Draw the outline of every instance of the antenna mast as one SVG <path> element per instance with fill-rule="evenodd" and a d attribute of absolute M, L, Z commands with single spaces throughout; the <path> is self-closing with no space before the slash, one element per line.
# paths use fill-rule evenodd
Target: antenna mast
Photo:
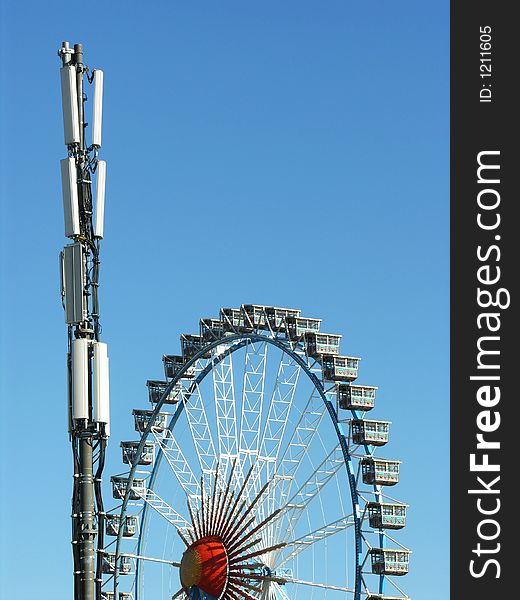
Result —
<path fill-rule="evenodd" d="M 58 52 L 62 62 L 60 71 L 64 130 L 64 141 L 67 148 L 67 158 L 61 159 L 61 167 L 65 236 L 71 240 L 60 254 L 61 280 L 61 295 L 68 335 L 67 369 L 68 377 L 68 429 L 72 446 L 74 469 L 72 503 L 72 542 L 74 573 L 74 600 L 101 600 L 101 576 L 103 556 L 104 510 L 101 492 L 101 481 L 109 432 L 109 378 L 107 345 L 100 341 L 99 300 L 100 241 L 103 237 L 106 162 L 98 159 L 101 140 L 103 72 L 99 70 L 90 71 L 83 61 L 83 46 L 75 43 L 72 49 L 68 42 L 64 42 Z M 92 120 L 90 145 L 86 141 L 85 105 L 87 101 L 84 85 L 85 81 L 93 87 Z M 95 198 L 93 194 L 93 179 L 95 179 Z"/>

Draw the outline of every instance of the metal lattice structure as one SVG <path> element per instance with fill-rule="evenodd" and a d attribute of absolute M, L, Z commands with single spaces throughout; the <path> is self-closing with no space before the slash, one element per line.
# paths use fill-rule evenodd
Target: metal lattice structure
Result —
<path fill-rule="evenodd" d="M 360 358 L 340 355 L 340 336 L 320 332 L 321 320 L 302 317 L 299 310 L 244 304 L 238 309 L 222 309 L 218 318 L 201 320 L 198 335 L 181 335 L 181 355 L 164 355 L 165 380 L 147 381 L 151 409 L 133 410 L 137 440 L 121 442 L 125 471 L 112 478 L 114 505 L 107 520 L 102 597 L 124 599 L 177 598 L 230 600 L 316 598 L 407 599 L 395 579 L 408 571 L 410 551 L 394 538 L 395 531 L 405 526 L 406 506 L 385 492 L 398 482 L 400 461 L 379 457 L 376 451 L 387 443 L 390 423 L 366 417 L 374 406 L 377 387 L 356 384 Z"/>

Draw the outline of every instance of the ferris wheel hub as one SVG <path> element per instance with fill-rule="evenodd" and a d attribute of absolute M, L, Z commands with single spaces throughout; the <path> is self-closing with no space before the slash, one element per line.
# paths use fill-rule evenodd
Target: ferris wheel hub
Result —
<path fill-rule="evenodd" d="M 216 536 L 206 536 L 196 541 L 186 549 L 181 560 L 180 573 L 181 584 L 185 589 L 196 586 L 208 594 L 215 597 L 219 597 L 225 587 L 228 568 L 227 554 L 222 540 Z"/>

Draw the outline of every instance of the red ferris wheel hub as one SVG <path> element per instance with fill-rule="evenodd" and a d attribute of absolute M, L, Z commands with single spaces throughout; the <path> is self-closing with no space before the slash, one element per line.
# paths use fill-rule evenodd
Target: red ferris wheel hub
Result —
<path fill-rule="evenodd" d="M 222 540 L 216 536 L 206 536 L 196 541 L 186 549 L 181 560 L 180 573 L 181 584 L 185 589 L 196 586 L 211 596 L 218 598 L 222 593 L 225 587 L 228 569 L 228 563 L 227 554 Z"/>

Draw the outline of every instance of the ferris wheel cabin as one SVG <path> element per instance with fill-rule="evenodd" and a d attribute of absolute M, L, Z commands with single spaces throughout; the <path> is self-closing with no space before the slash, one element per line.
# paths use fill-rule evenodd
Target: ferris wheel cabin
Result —
<path fill-rule="evenodd" d="M 124 499 L 128 484 L 128 478 L 120 476 L 112 476 L 111 479 L 113 494 L 113 499 Z M 139 500 L 146 494 L 146 483 L 144 479 L 138 478 L 134 478 L 130 489 L 129 496 L 129 500 Z"/>
<path fill-rule="evenodd" d="M 114 592 L 110 591 L 102 591 L 101 594 L 101 600 L 114 600 Z M 118 596 L 119 600 L 132 600 L 133 597 L 131 592 L 118 592 Z"/>
<path fill-rule="evenodd" d="M 399 480 L 400 461 L 373 457 L 364 457 L 361 461 L 363 483 L 368 484 L 391 486 L 397 484 Z"/>
<path fill-rule="evenodd" d="M 222 339 L 224 336 L 224 329 L 223 324 L 220 319 L 206 318 L 208 319 L 200 319 L 200 336 L 204 342 L 213 342 Z"/>
<path fill-rule="evenodd" d="M 245 321 L 245 325 L 253 330 L 265 330 L 269 329 L 268 319 L 266 311 L 267 306 L 261 305 L 246 304 L 242 305 Z"/>
<path fill-rule="evenodd" d="M 149 380 L 145 383 L 148 389 L 149 400 L 153 405 L 160 401 L 170 382 L 165 381 Z M 179 394 L 182 384 L 178 383 L 167 395 L 164 401 L 165 404 L 177 404 Z"/>
<path fill-rule="evenodd" d="M 288 320 L 298 318 L 301 312 L 299 309 L 285 308 L 270 306 L 244 304 L 240 309 L 230 308 L 222 308 L 220 312 L 220 319 L 224 332 L 229 333 L 250 333 L 256 330 L 271 330 L 275 332 L 280 332 L 285 331 Z"/>
<path fill-rule="evenodd" d="M 167 379 L 171 379 L 176 376 L 176 375 L 184 365 L 186 361 L 183 356 L 175 355 L 163 355 L 163 361 L 165 376 Z M 184 378 L 193 378 L 195 373 L 195 369 L 193 365 L 181 376 Z"/>
<path fill-rule="evenodd" d="M 371 548 L 369 552 L 371 556 L 372 568 L 372 573 L 380 575 L 404 575 L 408 573 L 409 569 L 409 558 L 412 551 L 401 549 L 383 548 Z"/>
<path fill-rule="evenodd" d="M 122 449 L 122 458 L 124 463 L 132 465 L 137 458 L 137 465 L 148 466 L 153 464 L 155 456 L 155 444 L 152 442 L 146 442 L 142 448 L 139 458 L 137 454 L 140 441 L 123 441 L 119 444 Z"/>
<path fill-rule="evenodd" d="M 105 552 L 103 558 L 103 564 L 102 569 L 103 573 L 111 575 L 115 574 L 115 554 L 111 553 Z M 131 573 L 132 569 L 132 557 L 125 555 L 119 555 L 119 574 L 123 575 L 127 575 Z"/>
<path fill-rule="evenodd" d="M 284 329 L 287 318 L 297 318 L 300 316 L 301 310 L 297 309 L 273 307 L 269 306 L 265 308 L 265 312 L 267 316 L 268 322 L 270 329 L 277 332 Z"/>
<path fill-rule="evenodd" d="M 337 334 L 332 334 L 313 332 L 308 332 L 304 334 L 304 338 L 308 355 L 318 359 L 323 355 L 337 355 L 340 351 L 340 343 L 342 336 Z"/>
<path fill-rule="evenodd" d="M 299 341 L 307 333 L 316 333 L 320 331 L 321 319 L 301 317 L 292 317 L 290 316 L 285 318 L 287 336 L 290 340 Z"/>
<path fill-rule="evenodd" d="M 356 379 L 358 375 L 359 364 L 360 358 L 347 356 L 343 356 L 328 354 L 330 355 L 323 355 L 322 358 L 323 375 L 325 380 L 332 381 L 352 381 Z"/>
<path fill-rule="evenodd" d="M 353 419 L 351 422 L 351 431 L 352 439 L 355 444 L 363 445 L 382 446 L 389 442 L 389 427 L 392 422 L 386 421 L 380 421 L 364 419 Z"/>
<path fill-rule="evenodd" d="M 204 341 L 200 335 L 188 334 L 182 334 L 180 338 L 182 355 L 185 362 L 189 360 L 198 353 L 202 349 L 204 345 Z M 202 358 L 211 358 L 211 353 L 205 353 Z"/>
<path fill-rule="evenodd" d="M 230 308 L 222 308 L 220 311 L 220 320 L 224 333 L 248 333 L 252 332 L 252 328 L 246 325 L 245 315 L 242 309 Z"/>
<path fill-rule="evenodd" d="M 353 384 L 347 384 L 341 383 L 336 385 L 336 392 L 340 409 L 351 410 L 368 411 L 375 407 L 375 402 L 377 387 Z"/>
<path fill-rule="evenodd" d="M 135 430 L 140 433 L 144 432 L 153 416 L 153 410 L 134 409 L 132 412 L 134 419 Z M 155 417 L 151 430 L 157 433 L 163 432 L 167 426 L 168 413 L 163 412 L 159 412 Z"/>
<path fill-rule="evenodd" d="M 106 515 L 106 522 L 105 531 L 108 536 L 116 536 L 119 534 L 121 518 L 119 514 L 109 514 Z M 134 515 L 125 515 L 122 533 L 123 537 L 130 537 L 134 536 L 137 530 L 138 517 Z"/>
<path fill-rule="evenodd" d="M 399 503 L 391 503 L 369 502 L 366 506 L 369 516 L 369 523 L 371 527 L 378 529 L 401 529 L 405 527 L 406 523 L 406 513 L 407 505 Z"/>

